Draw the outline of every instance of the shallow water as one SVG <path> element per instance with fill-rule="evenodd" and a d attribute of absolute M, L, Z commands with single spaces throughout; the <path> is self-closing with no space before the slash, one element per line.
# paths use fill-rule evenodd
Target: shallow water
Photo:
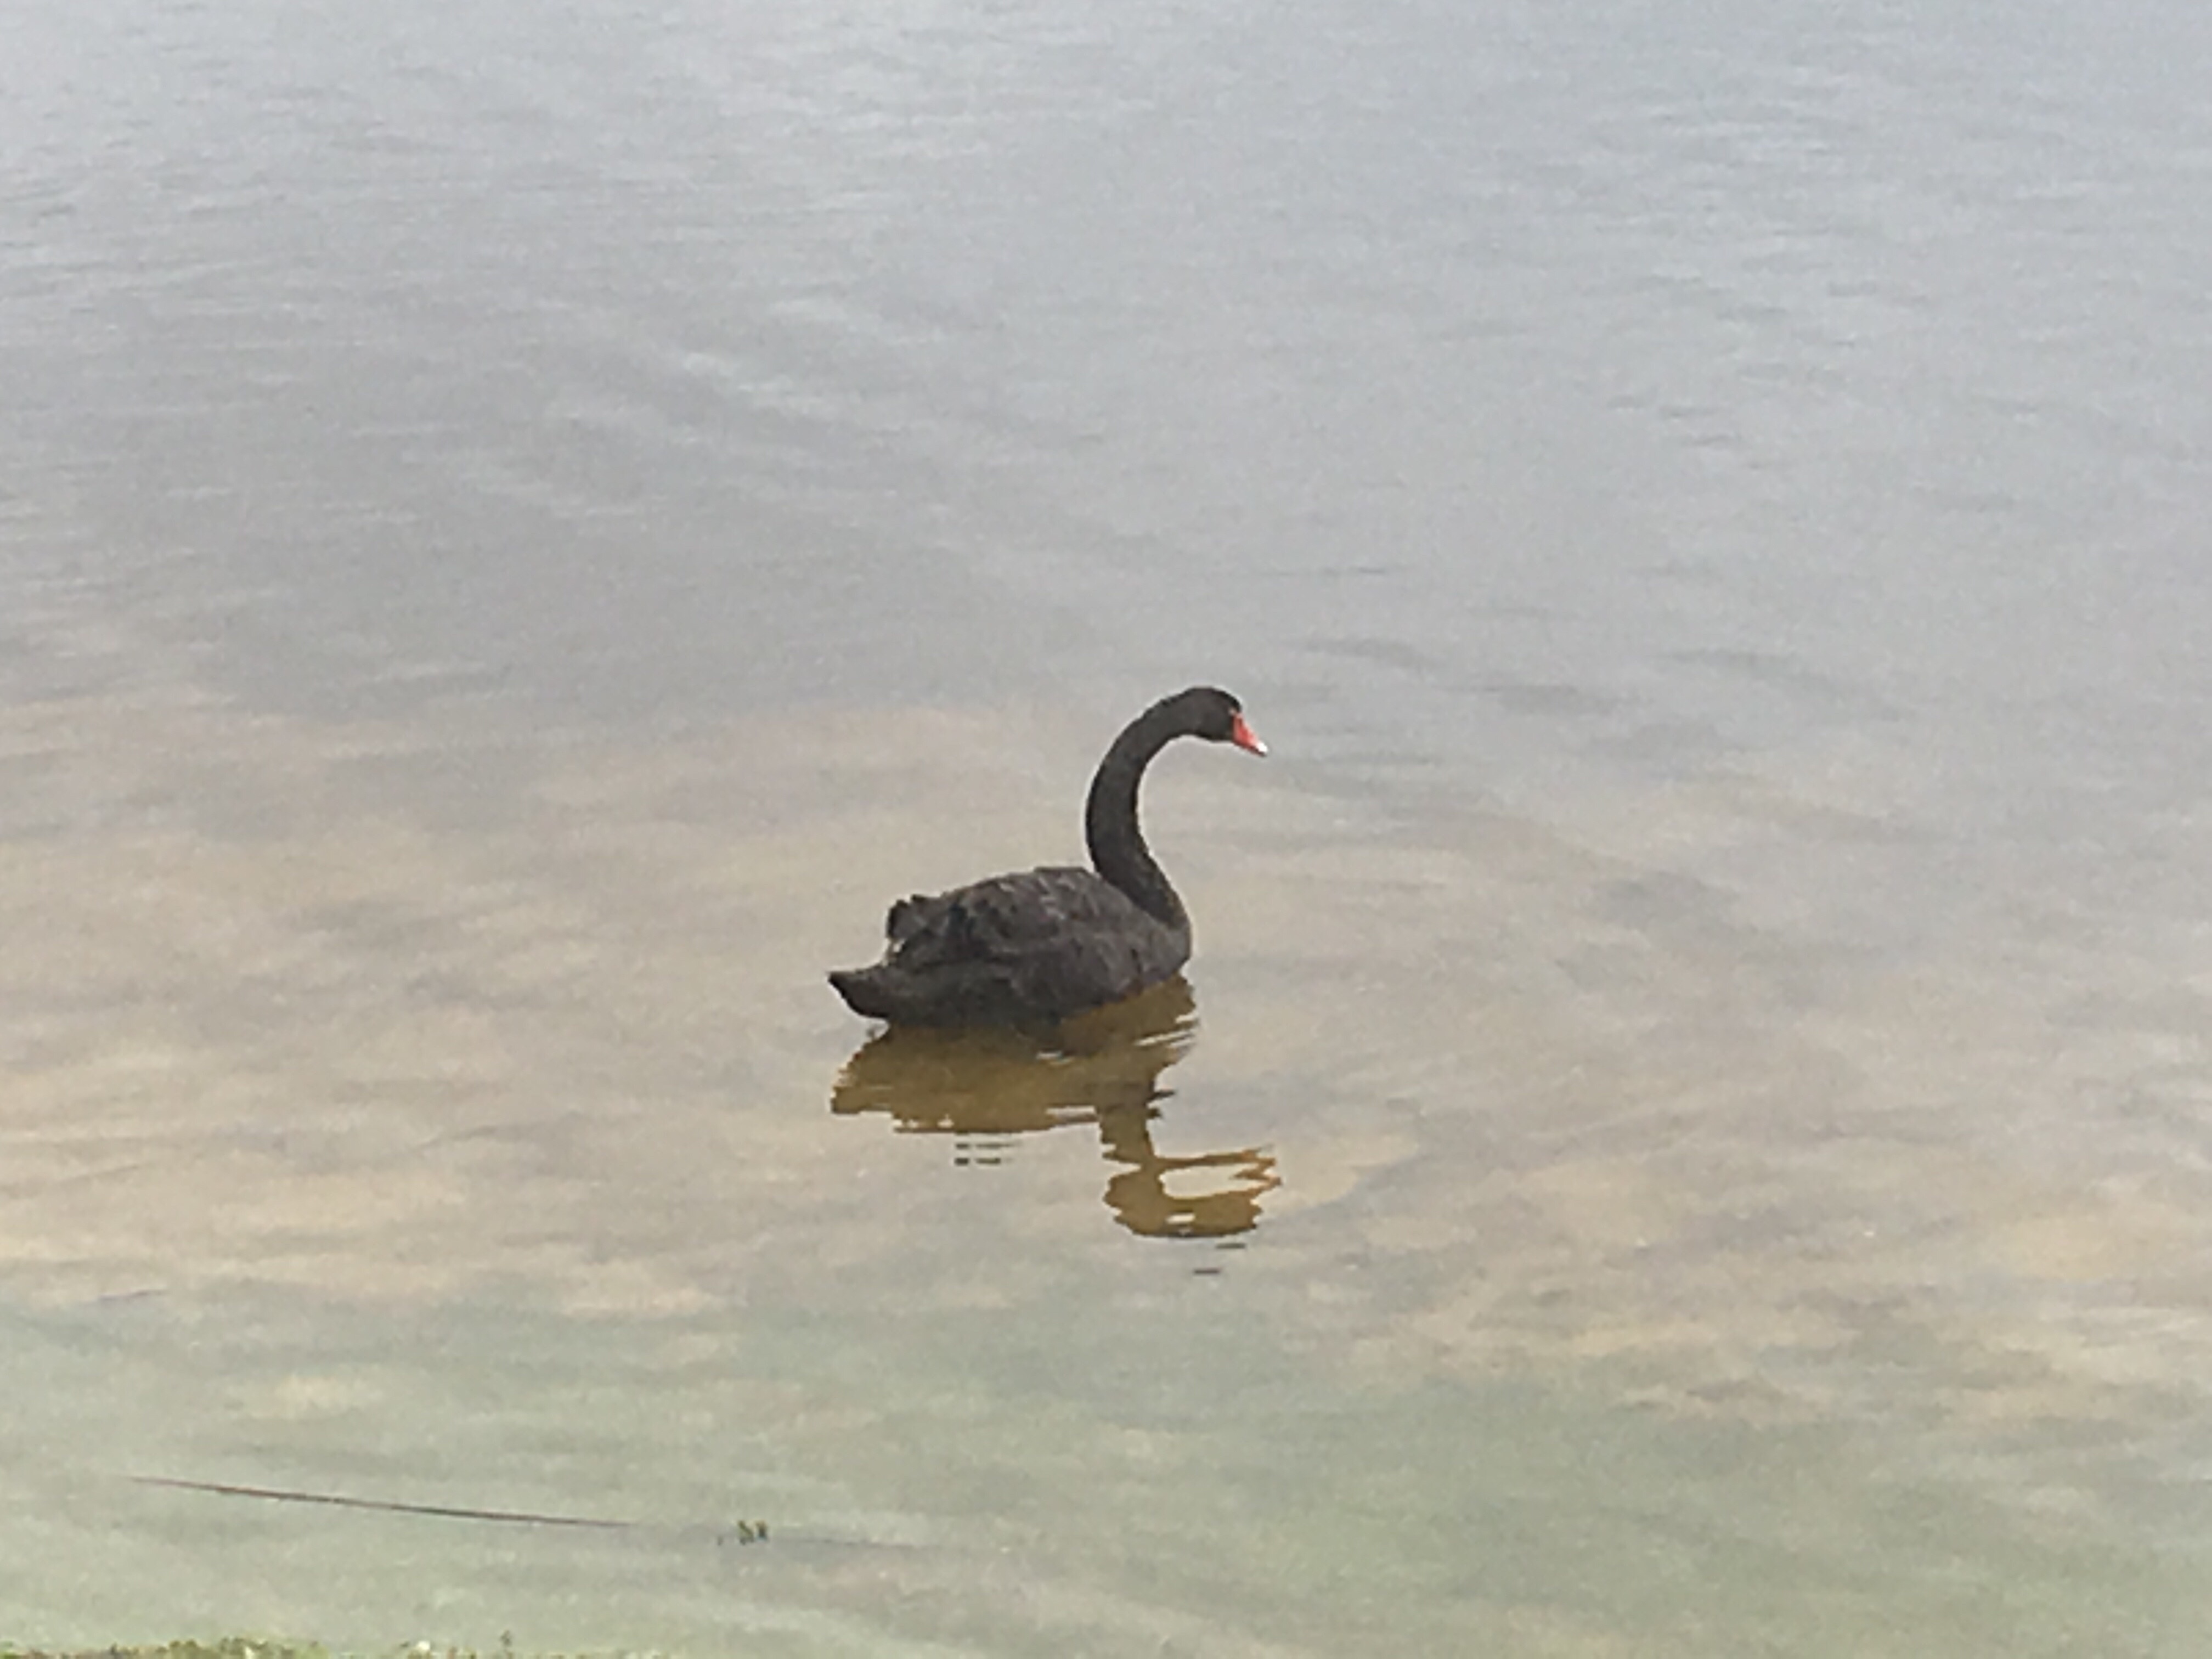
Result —
<path fill-rule="evenodd" d="M 1718 9 L 1693 19 L 1313 8 L 1293 18 L 1025 9 L 912 16 L 387 7 L 373 21 L 112 0 L 33 15 L 5 79 L 0 517 L 0 1053 L 1 1638 L 64 1644 L 255 1628 L 373 1648 L 407 1640 L 785 1653 L 2192 1654 L 2212 1635 L 2212 1324 L 2206 501 L 2212 494 L 2212 220 L 2193 14 L 2114 33 L 2033 7 L 1997 36 L 1961 17 Z M 1198 918 L 1188 980 L 1056 1040 L 871 1035 L 819 977 L 871 953 L 891 896 L 1073 853 L 1087 767 L 1124 714 L 1192 678 L 1235 686 L 1275 755 L 1178 747 L 1147 784 L 1148 829 Z"/>

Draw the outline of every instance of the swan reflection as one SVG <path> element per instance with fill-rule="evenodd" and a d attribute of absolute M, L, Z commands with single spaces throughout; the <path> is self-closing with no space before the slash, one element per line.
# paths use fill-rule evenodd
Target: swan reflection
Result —
<path fill-rule="evenodd" d="M 1151 1127 L 1169 1093 L 1160 1078 L 1192 1048 L 1197 1026 L 1193 994 L 1180 975 L 1131 1000 L 1066 1022 L 1048 1036 L 1011 1030 L 945 1030 L 894 1027 L 874 1035 L 848 1060 L 832 1091 L 831 1108 L 839 1115 L 885 1113 L 900 1133 L 953 1135 L 957 1163 L 994 1164 L 1000 1146 L 1013 1136 L 1087 1122 L 1097 1127 L 1104 1158 L 1114 1169 L 1104 1187 L 1104 1200 L 1122 1227 L 1149 1237 L 1218 1238 L 1249 1231 L 1258 1224 L 1261 1197 L 1279 1184 L 1273 1156 L 1255 1146 L 1181 1158 L 1164 1155 L 1153 1145 Z"/>

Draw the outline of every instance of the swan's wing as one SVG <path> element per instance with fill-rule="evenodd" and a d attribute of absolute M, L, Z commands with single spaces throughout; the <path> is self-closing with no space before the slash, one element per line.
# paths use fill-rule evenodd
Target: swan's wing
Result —
<path fill-rule="evenodd" d="M 1075 1008 L 1118 1000 L 1176 971 L 1188 952 L 1187 936 L 1166 927 L 1090 870 L 1074 867 L 1047 867 L 988 879 L 942 895 L 909 899 L 893 908 L 890 963 L 907 972 L 980 971 L 1003 983 L 1017 1002 L 1033 1008 Z"/>
<path fill-rule="evenodd" d="M 885 923 L 894 957 L 908 968 L 949 961 L 1016 961 L 1091 934 L 1134 931 L 1158 926 L 1123 894 L 1086 868 L 1045 867 L 989 878 L 936 896 L 912 896 L 894 904 Z"/>
<path fill-rule="evenodd" d="M 924 932 L 938 921 L 951 895 L 915 895 L 895 902 L 886 914 L 885 937 L 894 949 L 903 943 L 911 936 Z"/>
<path fill-rule="evenodd" d="M 1086 935 L 1153 931 L 1161 926 L 1121 891 L 1086 868 L 1045 867 L 976 883 L 948 896 L 973 939 L 990 954 L 1025 955 L 1036 950 L 1053 948 Z"/>

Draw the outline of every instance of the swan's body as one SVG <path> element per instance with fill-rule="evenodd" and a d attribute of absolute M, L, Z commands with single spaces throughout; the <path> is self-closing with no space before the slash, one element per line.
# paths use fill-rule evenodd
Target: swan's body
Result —
<path fill-rule="evenodd" d="M 1236 699 L 1213 688 L 1194 688 L 1153 705 L 1121 732 L 1098 766 L 1085 805 L 1086 839 L 1094 869 L 1053 866 L 995 877 L 935 896 L 914 896 L 893 904 L 885 921 L 888 947 L 882 963 L 831 973 L 830 981 L 854 1012 L 900 1024 L 956 1025 L 1049 1022 L 1121 1000 L 1173 975 L 1189 957 L 1192 929 L 1184 906 L 1145 844 L 1137 818 L 1138 788 L 1145 769 L 1162 747 L 1180 736 L 1198 736 L 1265 754 L 1265 747 L 1245 723 Z"/>

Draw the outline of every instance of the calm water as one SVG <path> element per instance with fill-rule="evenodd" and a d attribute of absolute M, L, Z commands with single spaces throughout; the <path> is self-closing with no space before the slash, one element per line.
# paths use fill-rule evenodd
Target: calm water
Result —
<path fill-rule="evenodd" d="M 2212 1643 L 2212 15 L 2198 7 L 1702 5 L 850 8 L 32 0 L 0 62 L 0 1639 L 66 1644 L 256 1630 L 372 1649 L 411 1641 L 805 1655 L 2180 1655 Z M 1060 1047 L 869 1035 L 818 977 L 867 955 L 890 896 L 1073 852 L 1087 769 L 1124 715 L 1194 678 L 1235 687 L 1275 757 L 1179 749 L 1153 776 L 1149 823 L 1200 923 L 1190 981 L 1068 1032 Z M 228 1495 L 149 1479 L 617 1525 L 564 1525 Z"/>

